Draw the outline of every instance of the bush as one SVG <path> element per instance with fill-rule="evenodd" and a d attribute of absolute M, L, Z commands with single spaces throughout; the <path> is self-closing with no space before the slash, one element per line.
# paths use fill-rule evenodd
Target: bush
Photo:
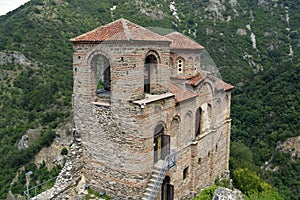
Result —
<path fill-rule="evenodd" d="M 67 155 L 68 154 L 68 150 L 65 146 L 61 151 L 61 155 Z"/>
<path fill-rule="evenodd" d="M 254 192 L 261 192 L 271 190 L 272 188 L 269 184 L 264 181 L 254 172 L 246 168 L 237 168 L 233 173 L 233 182 L 234 186 L 240 190 L 245 194 L 247 195 Z"/>
<path fill-rule="evenodd" d="M 211 200 L 213 196 L 214 192 L 218 187 L 219 189 L 219 186 L 214 185 L 208 188 L 206 188 L 199 193 L 195 198 L 194 200 Z"/>

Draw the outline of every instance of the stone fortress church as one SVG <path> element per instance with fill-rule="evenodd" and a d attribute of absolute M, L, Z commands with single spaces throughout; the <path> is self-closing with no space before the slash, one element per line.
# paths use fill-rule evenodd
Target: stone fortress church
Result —
<path fill-rule="evenodd" d="M 201 69 L 201 59 L 200 55 L 204 48 L 181 33 L 175 32 L 162 36 L 125 19 L 120 19 L 72 39 L 74 52 L 73 57 L 74 89 L 73 99 L 74 117 L 74 128 L 80 137 L 83 150 L 82 157 L 84 164 L 81 171 L 90 187 L 96 190 L 101 191 L 117 199 L 159 199 L 163 200 L 180 199 L 186 196 L 190 196 L 202 188 L 212 185 L 219 176 L 228 174 L 231 118 L 230 114 L 231 86 L 216 77 L 210 72 Z"/>

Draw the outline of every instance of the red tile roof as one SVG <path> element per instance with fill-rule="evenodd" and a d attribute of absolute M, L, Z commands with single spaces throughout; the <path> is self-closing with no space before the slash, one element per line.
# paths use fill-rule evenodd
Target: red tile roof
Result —
<path fill-rule="evenodd" d="M 92 42 L 113 41 L 128 41 L 132 40 L 139 41 L 165 41 L 170 42 L 172 41 L 163 36 L 157 34 L 143 27 L 133 23 L 125 19 L 122 18 L 108 24 L 95 29 L 89 32 L 83 34 L 79 36 L 72 39 L 70 40 L 73 42 Z"/>
<path fill-rule="evenodd" d="M 204 47 L 194 41 L 186 36 L 178 32 L 173 32 L 165 36 L 166 37 L 172 40 L 172 42 L 170 46 L 171 49 L 197 49 L 201 50 L 205 48 Z"/>
<path fill-rule="evenodd" d="M 199 74 L 201 73 L 198 74 L 190 79 L 189 82 L 189 84 L 193 86 L 197 86 L 203 79 L 204 81 L 205 75 L 206 74 Z"/>
<path fill-rule="evenodd" d="M 218 78 L 204 72 L 200 73 L 199 73 L 194 76 L 181 76 L 171 77 L 170 86 L 170 92 L 174 94 L 176 102 L 180 102 L 191 98 L 197 97 L 198 95 L 194 90 L 193 88 L 201 83 L 204 79 L 208 78 L 212 79 L 213 77 L 214 86 L 216 90 L 220 90 L 224 89 L 224 91 L 228 91 L 234 88 L 235 87 L 231 85 Z M 190 86 L 192 88 L 186 88 Z M 179 84 L 176 83 L 179 81 Z M 189 84 L 184 84 L 187 83 Z"/>
<path fill-rule="evenodd" d="M 234 86 L 227 83 L 223 81 L 224 89 L 226 91 L 228 91 L 234 88 Z"/>
<path fill-rule="evenodd" d="M 223 90 L 228 91 L 234 88 L 235 87 L 231 85 L 216 77 L 211 75 L 211 74 L 202 73 L 198 73 L 198 74 L 190 78 L 187 78 L 187 81 L 188 79 L 190 85 L 194 87 L 198 85 L 200 83 L 207 77 L 208 77 L 213 80 L 214 83 L 215 81 L 215 86 L 217 90 L 225 89 Z"/>
<path fill-rule="evenodd" d="M 170 92 L 174 94 L 175 94 L 175 98 L 176 102 L 180 102 L 188 99 L 193 98 L 197 96 L 199 96 L 191 91 L 193 90 L 190 90 L 184 86 L 180 86 L 177 84 L 171 81 L 170 82 Z"/>

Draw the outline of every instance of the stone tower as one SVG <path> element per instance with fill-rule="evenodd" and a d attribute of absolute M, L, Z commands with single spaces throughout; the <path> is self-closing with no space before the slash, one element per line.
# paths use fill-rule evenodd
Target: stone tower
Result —
<path fill-rule="evenodd" d="M 217 177 L 228 172 L 230 133 L 230 102 L 232 86 L 215 77 L 213 73 L 201 69 L 201 54 L 203 47 L 180 33 L 175 32 L 162 36 L 129 21 L 124 19 L 120 19 L 72 39 L 74 52 L 73 57 L 74 89 L 73 103 L 74 113 L 74 121 L 76 132 L 80 135 L 83 149 L 83 159 L 85 164 L 82 171 L 87 180 L 90 187 L 104 192 L 111 196 L 126 199 L 177 199 L 191 194 L 197 190 L 212 184 Z"/>

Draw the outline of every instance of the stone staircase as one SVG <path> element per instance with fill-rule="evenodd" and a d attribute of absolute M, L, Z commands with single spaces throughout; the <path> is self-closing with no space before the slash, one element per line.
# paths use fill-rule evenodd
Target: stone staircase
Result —
<path fill-rule="evenodd" d="M 161 189 L 161 185 L 165 177 L 166 172 L 168 169 L 168 165 L 167 161 L 163 160 L 159 160 L 155 165 L 148 183 L 144 193 L 143 196 L 142 200 L 154 200 L 156 196 L 158 191 Z"/>

